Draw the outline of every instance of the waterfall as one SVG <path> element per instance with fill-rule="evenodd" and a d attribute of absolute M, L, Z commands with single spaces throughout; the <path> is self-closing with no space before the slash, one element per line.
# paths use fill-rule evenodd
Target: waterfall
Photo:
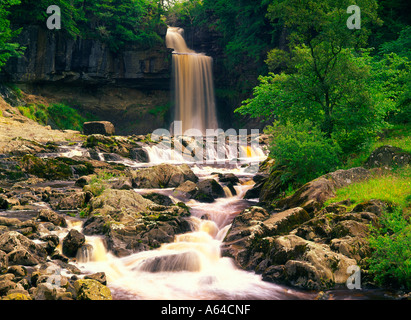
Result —
<path fill-rule="evenodd" d="M 197 53 L 187 47 L 186 43 L 182 35 L 182 29 L 178 28 L 169 28 L 166 37 L 166 44 L 168 48 L 174 49 L 172 60 L 173 71 L 173 80 L 175 100 L 175 110 L 174 121 L 182 121 L 182 128 L 183 132 L 192 129 L 200 130 L 204 135 L 207 129 L 217 129 L 218 125 L 217 121 L 214 90 L 212 70 L 212 58 L 205 55 Z"/>

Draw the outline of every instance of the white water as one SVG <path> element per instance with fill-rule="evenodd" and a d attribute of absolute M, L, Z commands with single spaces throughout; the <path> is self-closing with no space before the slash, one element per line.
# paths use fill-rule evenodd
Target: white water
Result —
<path fill-rule="evenodd" d="M 288 295 L 296 294 L 280 286 L 262 281 L 259 275 L 238 269 L 230 258 L 221 257 L 220 246 L 229 228 L 233 216 L 239 213 L 245 205 L 241 199 L 247 189 L 252 186 L 244 185 L 238 187 L 238 196 L 229 198 L 218 199 L 214 204 L 205 204 L 194 201 L 187 203 L 191 207 L 192 215 L 190 219 L 192 227 L 192 232 L 176 236 L 174 243 L 163 244 L 159 249 L 138 253 L 122 258 L 118 258 L 105 250 L 102 238 L 98 237 L 87 237 L 87 243 L 92 245 L 94 249 L 88 261 L 79 263 L 80 268 L 87 272 L 106 272 L 109 287 L 122 299 L 163 299 L 167 300 L 188 299 L 282 299 Z M 211 220 L 203 220 L 199 218 L 206 213 Z"/>

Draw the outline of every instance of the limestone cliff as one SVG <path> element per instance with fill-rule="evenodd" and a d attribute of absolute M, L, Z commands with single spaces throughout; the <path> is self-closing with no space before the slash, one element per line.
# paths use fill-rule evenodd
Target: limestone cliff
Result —
<path fill-rule="evenodd" d="M 26 48 L 24 56 L 10 59 L 0 76 L 0 80 L 18 84 L 25 92 L 42 96 L 46 98 L 51 102 L 64 102 L 93 114 L 102 120 L 109 120 L 116 125 L 118 134 L 140 134 L 147 133 L 167 125 L 167 111 L 170 105 L 170 92 L 171 54 L 164 43 L 152 48 L 144 48 L 134 45 L 130 45 L 118 52 L 112 52 L 106 44 L 93 39 L 72 38 L 57 30 L 48 30 L 38 26 L 31 25 L 23 27 L 17 41 Z M 165 38 L 166 30 L 161 30 L 161 36 Z"/>

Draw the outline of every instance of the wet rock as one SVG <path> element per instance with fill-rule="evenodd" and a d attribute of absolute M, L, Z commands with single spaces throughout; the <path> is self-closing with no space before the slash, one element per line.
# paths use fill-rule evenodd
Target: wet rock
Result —
<path fill-rule="evenodd" d="M 33 288 L 31 296 L 32 296 L 34 300 L 68 300 L 72 299 L 72 294 L 69 292 L 65 292 L 67 291 L 63 288 L 57 287 L 54 285 L 50 283 L 40 283 L 36 286 L 38 287 Z"/>
<path fill-rule="evenodd" d="M 40 245 L 35 244 L 35 243 L 23 235 L 19 233 L 14 231 L 10 231 L 0 235 L 0 250 L 4 251 L 7 255 L 8 263 L 10 265 L 34 265 L 40 262 L 45 260 L 47 253 L 45 249 Z"/>
<path fill-rule="evenodd" d="M 27 276 L 27 269 L 23 266 L 19 265 L 15 265 L 8 268 L 7 273 L 13 274 L 15 277 L 20 279 L 26 276 Z"/>
<path fill-rule="evenodd" d="M 279 277 L 289 284 L 301 288 L 318 290 L 322 288 L 332 287 L 336 284 L 344 284 L 348 278 L 347 267 L 354 265 L 358 265 L 356 261 L 338 253 L 332 251 L 327 245 L 315 243 L 292 235 L 278 237 L 274 239 L 272 248 L 269 255 L 271 262 L 275 265 L 284 265 L 284 269 L 283 274 Z"/>
<path fill-rule="evenodd" d="M 74 287 L 77 293 L 77 300 L 112 300 L 111 292 L 109 288 L 105 286 L 98 281 L 91 279 L 81 279 L 83 280 L 78 280 L 74 282 Z"/>
<path fill-rule="evenodd" d="M 56 226 L 67 227 L 67 223 L 65 219 L 62 215 L 60 215 L 52 210 L 48 209 L 42 209 L 38 214 L 37 219 L 41 220 L 39 221 L 49 222 L 53 223 Z"/>
<path fill-rule="evenodd" d="M 89 218 L 83 223 L 83 233 L 86 235 L 102 235 L 104 234 L 109 230 L 108 227 L 109 218 L 107 217 L 97 216 L 93 216 Z"/>
<path fill-rule="evenodd" d="M 57 210 L 77 210 L 77 209 L 85 207 L 86 201 L 86 193 L 84 192 L 74 192 L 73 194 L 60 198 L 60 199 L 56 207 Z"/>
<path fill-rule="evenodd" d="M 93 175 L 88 175 L 90 176 L 83 176 L 77 179 L 75 183 L 75 186 L 83 188 L 84 186 L 89 185 L 92 179 Z"/>
<path fill-rule="evenodd" d="M 160 272 L 179 272 L 183 271 L 196 272 L 200 271 L 201 267 L 201 262 L 197 253 L 193 252 L 185 252 L 185 253 L 165 255 L 157 256 L 145 259 L 138 268 L 139 270 L 153 273 Z"/>
<path fill-rule="evenodd" d="M 144 198 L 149 200 L 159 205 L 165 206 L 169 206 L 173 205 L 173 201 L 168 196 L 157 193 L 151 193 L 143 195 Z"/>
<path fill-rule="evenodd" d="M 219 176 L 219 181 L 222 182 L 229 182 L 233 185 L 235 185 L 239 183 L 239 181 L 238 177 L 233 174 L 234 173 L 230 173 L 222 174 L 221 173 L 217 176 Z"/>
<path fill-rule="evenodd" d="M 99 134 L 106 135 L 113 135 L 115 134 L 115 130 L 114 126 L 111 122 L 105 121 L 93 121 L 91 122 L 85 122 L 83 125 L 83 130 L 85 135 Z"/>
<path fill-rule="evenodd" d="M 191 199 L 195 194 L 198 190 L 196 183 L 195 183 L 191 181 L 185 181 L 185 182 L 181 184 L 176 188 L 175 187 L 174 192 L 173 194 L 177 197 L 181 197 L 187 199 Z"/>
<path fill-rule="evenodd" d="M 197 176 L 193 172 L 188 165 L 184 164 L 185 165 L 176 166 L 168 164 L 163 164 L 161 165 L 147 168 L 132 172 L 133 187 L 138 188 L 168 188 L 177 187 L 184 182 L 188 180 L 193 182 L 197 182 L 198 180 Z"/>
<path fill-rule="evenodd" d="M 104 285 L 108 285 L 107 284 L 106 274 L 103 272 L 99 272 L 97 273 L 96 273 L 88 275 L 85 276 L 84 279 L 90 279 L 95 280 L 99 282 Z"/>
<path fill-rule="evenodd" d="M 67 256 L 68 257 L 75 257 L 77 253 L 78 248 L 80 248 L 85 242 L 85 236 L 76 230 L 72 229 L 63 240 L 63 244 L 62 248 L 63 250 L 63 254 Z"/>
<path fill-rule="evenodd" d="M 110 179 L 109 184 L 112 189 L 123 190 L 131 190 L 133 189 L 132 182 L 131 178 L 122 176 L 123 177 L 113 178 L 115 179 Z"/>
<path fill-rule="evenodd" d="M 224 189 L 222 187 L 216 180 L 212 179 L 207 179 L 197 183 L 197 189 L 198 189 L 194 195 L 193 198 L 194 199 L 201 202 L 212 202 L 217 198 L 224 197 L 225 195 Z"/>
<path fill-rule="evenodd" d="M 0 281 L 0 296 L 5 296 L 11 290 L 17 288 L 17 284 L 15 282 L 8 280 L 2 280 L 4 281 Z"/>
<path fill-rule="evenodd" d="M 130 151 L 130 158 L 134 160 L 143 163 L 148 163 L 150 160 L 149 155 L 145 149 L 141 148 L 135 148 Z"/>

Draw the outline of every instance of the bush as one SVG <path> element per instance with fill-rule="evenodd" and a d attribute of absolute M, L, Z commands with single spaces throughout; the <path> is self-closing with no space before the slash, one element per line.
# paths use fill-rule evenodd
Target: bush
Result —
<path fill-rule="evenodd" d="M 284 126 L 276 124 L 268 128 L 267 133 L 272 135 L 273 142 L 270 148 L 270 156 L 275 159 L 277 165 L 281 166 L 285 166 L 286 169 L 282 175 L 282 181 L 291 180 L 301 183 L 304 183 L 333 170 L 339 165 L 339 158 L 340 150 L 339 146 L 330 139 L 309 121 L 306 121 L 300 124 L 288 124 Z"/>
<path fill-rule="evenodd" d="M 401 209 L 397 209 L 392 212 L 385 212 L 380 220 L 381 227 L 372 229 L 372 233 L 369 238 L 369 242 L 372 252 L 372 256 L 369 260 L 370 265 L 369 269 L 374 278 L 375 282 L 379 285 L 389 285 L 399 287 L 411 288 L 411 224 L 410 219 L 406 217 Z"/>

